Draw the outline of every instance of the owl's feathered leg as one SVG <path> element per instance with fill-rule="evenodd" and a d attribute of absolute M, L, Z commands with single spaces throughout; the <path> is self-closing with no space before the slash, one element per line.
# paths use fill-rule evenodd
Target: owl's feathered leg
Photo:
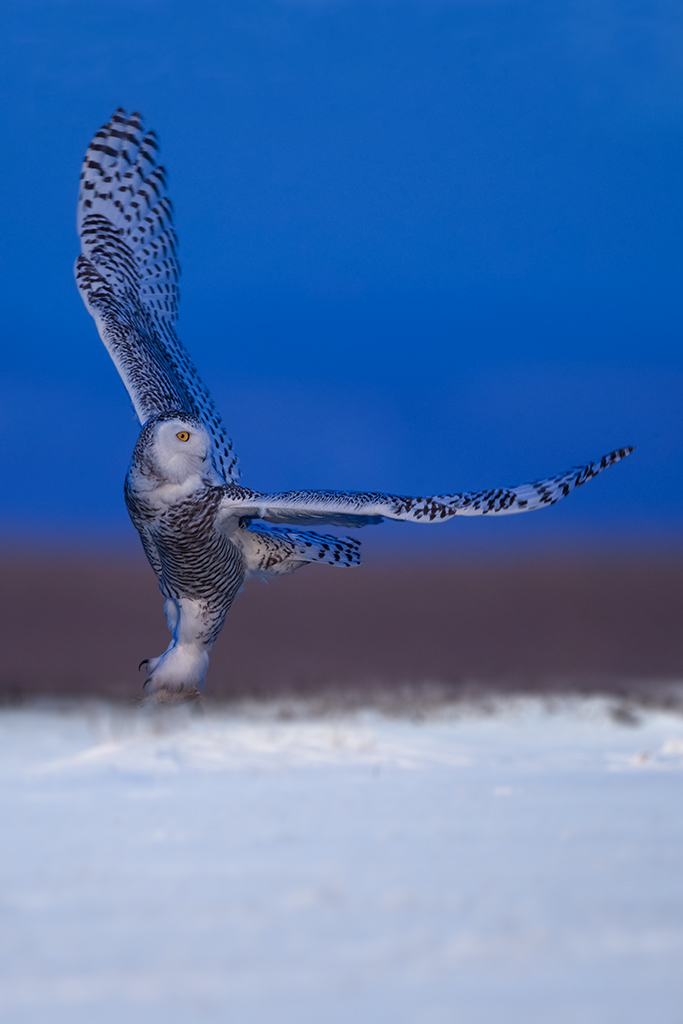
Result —
<path fill-rule="evenodd" d="M 209 660 L 209 652 L 215 639 L 211 631 L 207 631 L 207 616 L 204 602 L 185 598 L 167 600 L 165 606 L 166 618 L 173 635 L 168 648 L 161 656 L 147 660 L 146 664 L 148 676 L 144 685 L 146 696 L 152 698 L 156 704 L 173 700 L 184 701 L 199 699 L 204 683 Z"/>

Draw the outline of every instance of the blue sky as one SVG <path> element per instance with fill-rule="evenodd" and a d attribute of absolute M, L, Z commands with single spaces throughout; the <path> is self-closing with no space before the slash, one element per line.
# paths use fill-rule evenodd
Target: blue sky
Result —
<path fill-rule="evenodd" d="M 118 105 L 141 110 L 158 135 L 169 174 L 183 269 L 180 332 L 216 399 L 239 454 L 245 484 L 266 488 L 311 486 L 438 493 L 522 482 L 563 469 L 622 444 L 636 444 L 634 456 L 562 505 L 538 515 L 453 524 L 433 533 L 438 543 L 510 544 L 575 539 L 635 543 L 677 536 L 683 516 L 683 425 L 681 136 L 683 132 L 683 6 L 673 2 L 495 2 L 216 2 L 0 0 L 0 101 L 5 134 L 0 172 L 3 345 L 2 404 L 9 421 L 0 508 L 5 538 L 131 537 L 121 488 L 137 429 L 127 397 L 73 285 L 75 203 L 80 164 L 90 137 Z M 400 526 L 386 535 L 413 543 L 415 532 Z"/>

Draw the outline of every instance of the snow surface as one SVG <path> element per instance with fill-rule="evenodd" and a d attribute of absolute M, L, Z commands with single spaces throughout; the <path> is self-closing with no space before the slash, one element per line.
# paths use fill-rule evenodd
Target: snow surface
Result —
<path fill-rule="evenodd" d="M 490 714 L 461 710 L 419 722 L 372 714 L 283 718 L 275 707 L 153 714 L 102 705 L 6 709 L 0 715 L 1 919 L 0 1016 L 8 1022 L 235 1022 L 443 1024 L 498 1022 L 597 1024 L 683 1021 L 683 718 L 661 712 L 640 713 L 634 725 L 617 724 L 600 701 L 556 704 L 551 712 L 538 702 L 515 701 Z"/>

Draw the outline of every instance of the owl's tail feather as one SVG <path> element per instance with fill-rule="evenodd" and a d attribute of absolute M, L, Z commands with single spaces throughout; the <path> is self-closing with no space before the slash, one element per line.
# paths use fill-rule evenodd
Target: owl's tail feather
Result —
<path fill-rule="evenodd" d="M 271 575 L 287 574 L 307 563 L 325 564 L 343 567 L 352 567 L 360 564 L 360 541 L 349 537 L 339 537 L 290 528 L 268 525 L 254 520 L 244 521 L 235 540 L 242 549 L 247 568 L 250 572 Z"/>

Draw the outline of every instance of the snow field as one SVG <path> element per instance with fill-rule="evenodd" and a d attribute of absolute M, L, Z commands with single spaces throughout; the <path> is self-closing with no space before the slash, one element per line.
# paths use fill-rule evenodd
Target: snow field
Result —
<path fill-rule="evenodd" d="M 3 839 L 0 863 L 0 1016 L 11 1024 L 229 1021 L 238 1024 L 375 1024 L 498 1024 L 501 1020 L 531 1024 L 621 1024 L 683 1020 L 683 718 L 660 712 L 643 712 L 630 726 L 616 723 L 601 700 L 554 704 L 516 700 L 487 715 L 471 707 L 418 722 L 370 714 L 283 718 L 275 706 L 154 714 L 103 705 L 7 709 L 0 713 L 0 810 Z"/>

